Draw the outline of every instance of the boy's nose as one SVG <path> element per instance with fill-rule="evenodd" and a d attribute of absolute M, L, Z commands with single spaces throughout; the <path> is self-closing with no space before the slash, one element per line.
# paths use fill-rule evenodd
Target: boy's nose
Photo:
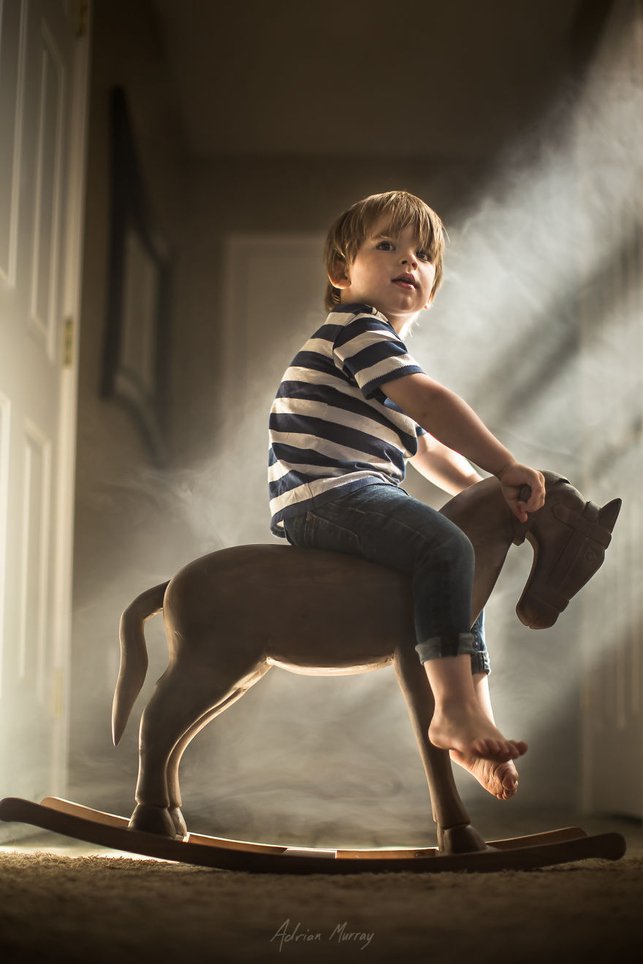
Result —
<path fill-rule="evenodd" d="M 413 268 L 417 268 L 417 262 L 413 256 L 407 255 L 402 259 L 402 263 L 408 265 L 412 266 Z"/>

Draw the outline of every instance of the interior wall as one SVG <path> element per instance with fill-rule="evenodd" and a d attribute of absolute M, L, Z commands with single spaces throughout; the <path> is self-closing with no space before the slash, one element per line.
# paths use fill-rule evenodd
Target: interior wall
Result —
<path fill-rule="evenodd" d="M 399 186 L 429 198 L 447 218 L 452 211 L 466 205 L 474 183 L 480 183 L 487 166 L 484 158 L 444 158 L 437 155 L 430 158 L 361 157 L 342 159 L 327 157 L 225 157 L 191 162 L 192 211 L 189 235 L 190 286 L 187 294 L 190 315 L 200 316 L 201 323 L 182 333 L 177 391 L 179 400 L 191 395 L 191 404 L 175 407 L 176 433 L 182 462 L 212 452 L 222 438 L 223 409 L 234 401 L 228 397 L 213 405 L 223 390 L 225 360 L 221 338 L 225 325 L 225 244 L 232 235 L 318 236 L 322 240 L 331 221 L 358 197 Z M 267 316 L 255 323 L 273 328 L 277 314 L 281 317 L 274 334 L 288 326 L 288 290 L 284 290 L 280 305 L 266 304 Z M 311 294 L 323 314 L 323 287 Z M 195 360 L 208 358 L 208 366 L 200 366 Z M 247 276 L 245 284 L 252 285 L 252 276 Z M 321 244 L 318 257 L 321 266 Z"/>
<path fill-rule="evenodd" d="M 163 47 L 146 3 L 100 2 L 96 3 L 81 356 L 74 646 L 74 717 L 71 747 L 73 786 L 79 799 L 98 807 L 128 810 L 135 786 L 137 717 L 166 661 L 159 619 L 146 626 L 152 666 L 122 745 L 114 752 L 109 741 L 109 709 L 117 665 L 116 627 L 119 613 L 138 592 L 168 578 L 187 560 L 236 541 L 270 542 L 264 469 L 249 468 L 233 432 L 249 433 L 257 450 L 265 444 L 266 412 L 251 391 L 252 423 L 240 422 L 234 371 L 226 370 L 225 338 L 234 335 L 235 318 L 228 317 L 226 260 L 235 236 L 321 239 L 333 217 L 359 196 L 399 186 L 425 197 L 445 217 L 451 235 L 445 288 L 411 346 L 424 365 L 471 401 L 494 429 L 525 460 L 579 478 L 577 372 L 553 364 L 556 358 L 568 359 L 576 337 L 574 299 L 561 280 L 568 270 L 569 238 L 557 249 L 555 213 L 567 188 L 565 163 L 554 151 L 561 118 L 555 116 L 497 167 L 486 157 L 359 158 L 233 157 L 208 160 L 185 159 Z M 297 678 L 277 670 L 195 740 L 183 764 L 186 812 L 195 829 L 240 836 L 354 845 L 425 842 L 431 828 L 423 779 L 401 699 L 390 671 L 332 680 Z M 175 248 L 176 283 L 172 319 L 171 472 L 156 472 L 126 412 L 98 396 L 107 277 L 107 93 L 112 83 L 123 83 L 129 92 L 147 183 L 160 226 Z M 500 725 L 526 726 L 538 735 L 521 768 L 521 793 L 511 807 L 573 806 L 578 802 L 579 742 L 578 624 L 572 612 L 557 629 L 538 638 L 517 623 L 512 610 L 531 562 L 526 551 L 499 585 L 490 613 Z M 266 303 L 255 325 L 274 333 L 275 349 L 290 333 L 288 284 L 280 297 Z M 501 806 L 466 778 L 459 783 L 473 809 Z M 437 505 L 446 498 L 422 480 L 410 480 L 409 490 Z M 250 383 L 265 379 L 264 358 L 259 354 L 248 359 Z M 323 317 L 321 286 L 311 299 Z M 512 729 L 511 736 L 529 739 L 531 733 Z"/>
<path fill-rule="evenodd" d="M 611 172 L 579 151 L 579 191 L 602 200 L 603 214 L 599 242 L 593 250 L 579 252 L 585 282 L 581 290 L 581 339 L 579 356 L 582 384 L 584 423 L 581 444 L 584 484 L 591 485 L 601 503 L 617 497 L 623 500 L 601 582 L 602 593 L 583 597 L 583 787 L 585 807 L 595 812 L 618 813 L 641 819 L 643 815 L 643 629 L 641 617 L 641 587 L 643 580 L 643 519 L 640 481 L 643 471 L 643 150 L 643 6 L 630 0 L 621 0 L 615 7 L 589 78 L 585 96 L 594 122 L 578 125 L 577 138 L 581 146 L 591 130 L 602 125 L 614 146 Z"/>
<path fill-rule="evenodd" d="M 117 399 L 100 397 L 109 279 L 110 179 L 109 99 L 112 86 L 125 87 L 151 220 L 171 251 L 173 294 L 170 325 L 173 334 L 179 316 L 186 325 L 181 299 L 187 189 L 186 164 L 181 127 L 165 60 L 163 46 L 150 5 L 144 1 L 132 4 L 122 0 L 100 0 L 92 5 L 92 55 L 90 89 L 89 132 L 79 371 L 77 485 L 76 492 L 70 762 L 70 781 L 73 789 L 97 781 L 96 798 L 100 798 L 101 761 L 112 759 L 109 712 L 118 658 L 118 616 L 132 596 L 172 568 L 175 540 L 163 537 L 172 527 L 167 479 L 154 467 L 144 441 L 128 410 Z"/>

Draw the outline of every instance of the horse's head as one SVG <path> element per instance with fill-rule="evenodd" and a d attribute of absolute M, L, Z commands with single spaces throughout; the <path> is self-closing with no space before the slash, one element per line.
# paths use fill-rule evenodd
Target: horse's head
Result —
<path fill-rule="evenodd" d="M 523 623 L 531 628 L 548 628 L 554 624 L 571 599 L 588 581 L 602 565 L 621 506 L 621 499 L 614 499 L 601 508 L 588 501 L 564 478 L 545 472 L 547 487 L 546 501 L 543 508 L 531 516 L 526 535 L 534 549 L 534 561 L 530 575 L 516 608 L 517 615 Z"/>

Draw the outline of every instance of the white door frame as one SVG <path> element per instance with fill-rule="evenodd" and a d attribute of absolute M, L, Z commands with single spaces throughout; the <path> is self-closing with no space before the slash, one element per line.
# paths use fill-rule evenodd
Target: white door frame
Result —
<path fill-rule="evenodd" d="M 55 701 L 55 715 L 58 725 L 52 763 L 53 793 L 65 793 L 68 771 L 71 633 L 76 441 L 82 258 L 88 129 L 91 0 L 80 0 L 75 4 L 79 33 L 75 47 L 71 92 L 71 111 L 67 166 L 68 180 L 62 309 L 65 322 L 65 367 L 62 377 L 60 422 L 61 430 L 58 487 L 56 558 L 56 574 L 53 590 Z"/>
<path fill-rule="evenodd" d="M 0 397 L 0 517 L 8 523 L 0 536 L 0 626 L 3 636 L 2 666 L 10 671 L 2 691 L 2 748 L 15 762 L 2 775 L 2 787 L 10 793 L 65 793 L 67 782 L 73 532 L 79 322 L 84 211 L 90 35 L 88 30 L 89 0 L 3 0 L 3 50 L 9 78 L 3 110 L 13 113 L 15 139 L 12 158 L 5 152 L 3 164 L 16 175 L 11 184 L 12 211 L 4 211 L 3 224 L 11 234 L 1 304 L 8 312 L 2 371 L 7 380 L 8 398 Z M 35 314 L 34 269 L 47 287 L 44 317 Z M 25 672 L 27 618 L 37 620 L 30 629 L 32 666 Z M 33 462 L 22 438 L 41 443 Z M 38 594 L 37 605 L 27 604 L 27 578 Z M 50 213 L 40 234 L 38 220 L 51 196 Z M 0 829 L 0 840 L 15 836 L 20 830 L 14 826 Z M 45 183 L 43 172 L 51 173 L 51 184 Z M 33 468 L 34 497 L 29 503 Z M 29 544 L 31 525 L 35 535 Z"/>

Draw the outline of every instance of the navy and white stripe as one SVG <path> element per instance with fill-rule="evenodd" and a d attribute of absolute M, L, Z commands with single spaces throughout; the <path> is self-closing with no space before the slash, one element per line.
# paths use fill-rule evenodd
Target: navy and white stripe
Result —
<path fill-rule="evenodd" d="M 399 485 L 404 478 L 406 460 L 417 452 L 417 436 L 424 431 L 384 395 L 379 386 L 396 378 L 422 371 L 384 315 L 368 305 L 339 305 L 296 355 L 284 375 L 270 413 L 269 430 L 270 449 L 268 474 L 272 533 L 283 536 L 283 518 L 304 511 L 313 501 L 322 499 L 342 486 L 347 491 L 376 481 Z"/>

